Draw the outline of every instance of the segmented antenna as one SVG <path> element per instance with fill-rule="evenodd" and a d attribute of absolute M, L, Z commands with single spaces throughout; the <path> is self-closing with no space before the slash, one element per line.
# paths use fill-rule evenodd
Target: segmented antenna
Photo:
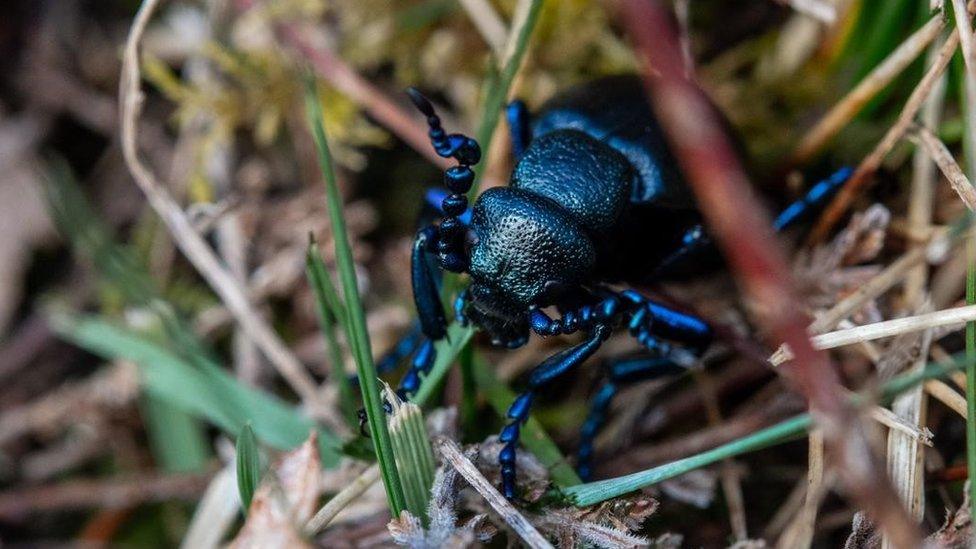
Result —
<path fill-rule="evenodd" d="M 481 160 L 481 148 L 474 139 L 461 134 L 447 134 L 442 127 L 441 122 L 429 100 L 415 88 L 407 88 L 407 93 L 418 110 L 426 116 L 429 129 L 428 135 L 435 150 L 441 157 L 455 159 L 459 164 L 445 170 L 444 181 L 450 193 L 442 201 L 441 208 L 445 216 L 438 227 L 438 235 L 436 243 L 436 251 L 443 268 L 453 272 L 466 272 L 469 261 L 464 249 L 465 226 L 459 218 L 466 210 L 468 203 L 466 194 L 472 187 L 475 175 L 471 167 Z"/>

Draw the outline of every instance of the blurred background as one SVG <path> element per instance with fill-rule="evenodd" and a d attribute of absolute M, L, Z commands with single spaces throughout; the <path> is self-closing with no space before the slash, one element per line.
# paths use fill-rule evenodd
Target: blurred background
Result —
<path fill-rule="evenodd" d="M 305 71 L 316 75 L 375 356 L 380 356 L 411 328 L 413 315 L 408 268 L 410 246 L 425 189 L 440 184 L 441 166 L 427 144 L 423 123 L 401 91 L 415 85 L 436 101 L 447 128 L 473 134 L 484 117 L 485 91 L 498 76 L 519 2 L 512 0 L 209 0 L 160 2 L 141 38 L 142 109 L 135 143 L 148 171 L 218 258 L 247 304 L 246 321 L 182 253 L 172 232 L 149 203 L 123 158 L 119 94 L 124 45 L 140 3 L 133 0 L 6 0 L 0 3 L 0 543 L 8 547 L 71 545 L 165 547 L 181 544 L 218 472 L 233 464 L 236 432 L 266 405 L 294 416 L 257 434 L 270 456 L 302 441 L 312 421 L 341 441 L 357 438 L 337 405 L 340 389 L 330 365 L 336 357 L 349 375 L 356 371 L 343 334 L 332 349 L 324 338 L 305 266 L 309 235 L 314 235 L 330 272 L 336 266 L 327 206 L 303 100 Z M 891 126 L 953 25 L 925 0 L 679 0 L 661 3 L 672 11 L 693 76 L 731 123 L 751 176 L 772 210 L 842 165 L 858 165 Z M 702 375 L 637 385 L 616 401 L 596 458 L 598 479 L 620 475 L 700 452 L 805 410 L 804 400 L 755 357 L 732 354 L 716 359 Z M 717 546 L 762 539 L 775 544 L 802 505 L 809 450 L 804 439 L 688 474 L 649 490 L 656 509 L 630 531 L 666 546 Z M 844 238 L 809 247 L 790 234 L 794 273 L 810 313 L 827 310 L 922 238 L 910 219 L 913 145 L 905 140 L 894 147 L 857 201 Z M 509 93 L 535 108 L 562 88 L 600 76 L 638 71 L 638 60 L 612 1 L 546 0 Z M 937 532 L 962 502 L 965 420 L 938 402 L 919 426 L 937 434 L 927 456 L 923 533 Z M 934 16 L 950 24 L 856 108 L 833 138 L 799 158 L 797 147 L 828 110 Z M 541 404 L 535 414 L 565 455 L 571 455 L 600 371 L 593 366 L 564 381 Z M 310 542 L 328 547 L 391 545 L 383 492 L 375 490 Z M 963 59 L 957 50 L 924 120 L 954 154 L 964 145 Z M 881 344 L 874 358 L 852 348 L 834 355 L 850 389 L 867 386 L 918 358 L 918 338 Z M 666 289 L 751 340 L 754 334 L 726 274 Z M 534 340 L 523 349 L 506 353 L 475 342 L 498 378 L 520 388 L 521 374 L 569 340 Z M 935 310 L 963 299 L 965 261 L 953 259 L 931 267 L 921 289 Z M 814 545 L 839 546 L 849 537 L 856 508 L 829 490 L 821 504 Z M 900 289 L 872 301 L 849 320 L 857 325 L 916 311 L 918 302 Z M 485 159 L 484 186 L 506 184 L 511 165 L 504 120 Z M 946 225 L 966 211 L 949 184 L 934 185 L 928 228 Z M 322 491 L 333 495 L 361 472 L 360 460 L 336 455 L 323 474 Z M 482 398 L 477 404 L 488 420 L 462 440 L 478 443 L 502 425 Z M 213 538 L 228 541 L 243 522 L 234 498 L 229 512 Z M 462 380 L 453 372 L 434 408 L 458 406 Z M 222 374 L 201 374 L 178 359 L 197 352 Z M 614 338 L 596 362 L 631 348 L 625 338 Z M 939 335 L 947 353 L 963 348 L 959 332 Z M 322 383 L 319 402 L 301 392 Z"/>

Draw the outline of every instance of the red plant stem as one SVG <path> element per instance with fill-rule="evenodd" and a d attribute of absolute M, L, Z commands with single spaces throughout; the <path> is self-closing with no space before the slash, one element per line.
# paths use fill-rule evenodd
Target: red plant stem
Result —
<path fill-rule="evenodd" d="M 624 4 L 624 22 L 636 44 L 637 54 L 643 57 L 643 77 L 652 104 L 697 198 L 701 210 L 752 307 L 754 316 L 772 340 L 786 343 L 793 352 L 794 360 L 781 368 L 788 378 L 808 399 L 811 410 L 829 444 L 837 468 L 851 496 L 874 516 L 898 545 L 916 546 L 920 538 L 914 523 L 901 505 L 882 468 L 877 464 L 857 415 L 846 403 L 838 376 L 824 353 L 815 351 L 805 330 L 810 321 L 802 314 L 783 252 L 772 231 L 770 219 L 758 202 L 711 104 L 696 85 L 685 75 L 676 33 L 659 0 L 626 0 Z"/>

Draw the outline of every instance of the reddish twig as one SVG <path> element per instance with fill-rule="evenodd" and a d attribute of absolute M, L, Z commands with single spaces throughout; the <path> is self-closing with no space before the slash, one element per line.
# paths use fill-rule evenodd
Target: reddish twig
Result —
<path fill-rule="evenodd" d="M 709 224 L 747 298 L 753 306 L 756 319 L 772 338 L 797 347 L 794 360 L 784 372 L 797 388 L 806 396 L 850 495 L 876 518 L 893 539 L 906 546 L 918 546 L 920 537 L 911 519 L 901 506 L 882 468 L 876 462 L 859 418 L 844 400 L 840 382 L 827 357 L 813 348 L 806 334 L 807 319 L 802 315 L 784 255 L 773 234 L 769 218 L 760 206 L 711 105 L 696 85 L 685 76 L 676 34 L 659 0 L 627 0 L 624 20 L 644 61 L 644 80 L 655 109 Z"/>

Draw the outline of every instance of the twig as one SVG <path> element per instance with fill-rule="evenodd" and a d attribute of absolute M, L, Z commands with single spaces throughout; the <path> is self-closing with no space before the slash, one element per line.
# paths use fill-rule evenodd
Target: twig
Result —
<path fill-rule="evenodd" d="M 820 504 L 826 491 L 826 485 L 824 477 L 824 443 L 822 434 L 820 430 L 814 430 L 809 433 L 808 442 L 808 461 L 807 482 L 803 504 L 796 516 L 783 533 L 777 543 L 777 548 L 788 549 L 809 547 L 814 536 L 816 518 Z"/>
<path fill-rule="evenodd" d="M 305 526 L 305 530 L 310 536 L 314 536 L 327 526 L 339 513 L 372 486 L 380 477 L 379 465 L 373 464 L 327 502 L 309 521 Z"/>
<path fill-rule="evenodd" d="M 745 509 L 741 484 L 733 459 L 726 459 L 721 464 L 720 471 L 722 486 L 729 512 L 732 531 L 736 541 L 742 541 L 748 539 L 748 534 Z M 716 427 L 722 424 L 722 418 L 714 383 L 708 373 L 703 371 L 693 372 L 704 401 L 707 418 L 710 426 Z"/>
<path fill-rule="evenodd" d="M 965 398 L 944 382 L 940 380 L 929 380 L 924 385 L 925 390 L 932 396 L 957 413 L 964 419 L 968 417 L 967 406 Z"/>
<path fill-rule="evenodd" d="M 848 329 L 836 331 L 812 337 L 811 340 L 816 348 L 823 350 L 866 341 L 945 326 L 950 326 L 976 320 L 976 305 L 971 305 L 941 310 L 930 313 L 895 319 L 863 325 Z"/>
<path fill-rule="evenodd" d="M 481 474 L 470 460 L 464 456 L 457 444 L 453 441 L 444 437 L 440 437 L 434 442 L 446 463 L 456 469 L 502 518 L 522 539 L 527 546 L 534 548 L 549 548 L 553 547 L 517 509 L 497 491 L 491 483 Z"/>
<path fill-rule="evenodd" d="M 31 513 L 100 508 L 121 508 L 144 503 L 174 500 L 193 501 L 202 493 L 208 484 L 211 474 L 184 474 L 162 475 L 154 474 L 140 477 L 102 481 L 86 480 L 68 481 L 58 484 L 17 489 L 0 493 L 0 518 L 7 520 L 22 518 Z"/>
<path fill-rule="evenodd" d="M 805 136 L 794 153 L 791 162 L 795 165 L 806 163 L 831 139 L 857 115 L 864 106 L 879 92 L 889 84 L 916 59 L 944 28 L 945 22 L 941 14 L 937 14 L 910 36 L 880 63 L 829 111 Z"/>
<path fill-rule="evenodd" d="M 654 107 L 708 222 L 749 302 L 756 305 L 755 316 L 771 337 L 787 342 L 794 351 L 796 359 L 787 373 L 789 378 L 806 396 L 847 490 L 858 503 L 869 510 L 883 528 L 906 546 L 918 546 L 919 534 L 898 502 L 884 472 L 875 461 L 867 436 L 857 415 L 838 390 L 841 386 L 837 375 L 824 354 L 813 349 L 806 332 L 807 323 L 795 304 L 799 302 L 783 256 L 770 229 L 770 221 L 753 197 L 749 183 L 711 107 L 698 88 L 684 76 L 679 48 L 669 20 L 659 2 L 652 0 L 630 0 L 625 3 L 625 22 L 643 59 L 644 79 Z M 649 74 L 652 66 L 658 75 Z"/>
<path fill-rule="evenodd" d="M 954 159 L 945 144 L 926 127 L 914 126 L 909 137 L 914 137 L 913 141 L 917 142 L 924 147 L 935 162 L 954 190 L 970 211 L 976 211 L 976 189 Z"/>
<path fill-rule="evenodd" d="M 179 247 L 227 307 L 244 330 L 255 342 L 298 395 L 321 417 L 329 419 L 336 425 L 342 425 L 332 408 L 322 403 L 315 384 L 300 362 L 250 304 L 244 291 L 233 276 L 223 267 L 211 248 L 193 227 L 183 210 L 140 159 L 137 148 L 138 120 L 143 98 L 140 88 L 139 43 L 151 16 L 160 0 L 145 0 L 136 15 L 125 44 L 119 90 L 121 109 L 121 138 L 123 154 L 128 168 L 153 209 L 165 224 Z"/>
<path fill-rule="evenodd" d="M 836 20 L 836 10 L 835 6 L 823 0 L 776 0 L 781 3 L 787 4 L 798 12 L 813 18 L 825 24 L 833 24 Z"/>

